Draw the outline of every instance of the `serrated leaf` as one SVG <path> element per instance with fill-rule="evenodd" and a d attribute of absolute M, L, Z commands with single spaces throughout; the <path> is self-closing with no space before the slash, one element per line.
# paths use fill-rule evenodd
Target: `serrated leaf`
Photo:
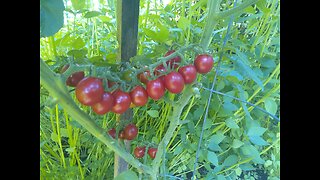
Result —
<path fill-rule="evenodd" d="M 228 127 L 232 129 L 240 128 L 239 127 L 237 124 L 232 118 L 228 118 L 226 121 L 226 123 L 227 127 Z"/>
<path fill-rule="evenodd" d="M 95 17 L 101 15 L 101 12 L 97 11 L 91 11 L 87 12 L 84 16 L 84 18 L 90 18 Z"/>
<path fill-rule="evenodd" d="M 41 0 L 40 3 L 40 37 L 46 37 L 54 35 L 57 32 L 61 29 L 64 23 L 64 19 L 63 12 L 65 9 L 64 4 L 62 0 Z"/>
<path fill-rule="evenodd" d="M 248 131 L 247 134 L 249 136 L 259 136 L 263 135 L 263 134 L 267 129 L 265 128 L 253 126 L 251 126 Z"/>
<path fill-rule="evenodd" d="M 232 147 L 234 148 L 238 148 L 242 146 L 243 145 L 245 144 L 241 141 L 237 139 L 234 139 L 232 143 Z"/>
<path fill-rule="evenodd" d="M 238 156 L 236 155 L 231 155 L 229 156 L 224 160 L 223 165 L 226 166 L 231 166 L 237 163 L 238 159 Z"/>
<path fill-rule="evenodd" d="M 213 165 L 218 166 L 218 159 L 217 155 L 213 152 L 212 151 L 208 151 L 207 157 L 208 161 L 212 163 Z"/>
<path fill-rule="evenodd" d="M 277 103 L 271 98 L 266 98 L 264 102 L 265 107 L 266 111 L 274 115 L 277 111 L 278 107 Z"/>
<path fill-rule="evenodd" d="M 134 180 L 138 180 L 138 177 L 135 172 L 131 171 L 132 170 L 129 170 L 125 171 L 121 173 L 113 179 L 116 180 L 129 180 L 127 179 Z"/>
<path fill-rule="evenodd" d="M 159 117 L 159 112 L 156 110 L 148 110 L 147 112 L 150 116 L 154 118 Z"/>
<path fill-rule="evenodd" d="M 260 146 L 264 146 L 269 144 L 269 143 L 265 141 L 262 137 L 258 136 L 249 136 L 250 141 L 255 144 Z"/>

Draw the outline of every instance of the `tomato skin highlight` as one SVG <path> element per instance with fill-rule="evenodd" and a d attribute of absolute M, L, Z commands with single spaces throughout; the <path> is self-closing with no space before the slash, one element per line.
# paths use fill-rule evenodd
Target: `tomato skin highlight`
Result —
<path fill-rule="evenodd" d="M 177 72 L 173 71 L 171 72 L 165 76 L 164 81 L 165 86 L 168 91 L 172 93 L 176 94 L 181 93 L 184 88 L 184 80 L 181 74 Z"/>
<path fill-rule="evenodd" d="M 128 124 L 124 129 L 124 135 L 125 139 L 130 140 L 132 140 L 136 137 L 138 133 L 138 129 L 135 124 Z"/>
<path fill-rule="evenodd" d="M 141 147 L 136 147 L 134 150 L 134 154 L 136 158 L 140 158 L 144 157 L 146 148 L 147 147 L 143 146 Z"/>
<path fill-rule="evenodd" d="M 148 69 L 147 71 L 139 73 L 137 76 L 137 77 L 140 81 L 141 82 L 145 84 L 149 81 L 148 78 L 149 76 L 150 78 L 150 72 Z"/>
<path fill-rule="evenodd" d="M 149 152 L 147 152 L 150 157 L 150 158 L 154 159 L 156 155 L 157 151 L 157 148 L 149 148 L 148 151 Z"/>
<path fill-rule="evenodd" d="M 141 106 L 145 105 L 148 101 L 148 95 L 146 90 L 141 86 L 136 86 L 129 94 L 131 98 L 133 104 L 137 106 Z"/>
<path fill-rule="evenodd" d="M 108 133 L 114 140 L 116 136 L 116 130 L 117 129 L 113 128 L 109 130 Z"/>
<path fill-rule="evenodd" d="M 198 73 L 202 74 L 206 74 L 206 73 L 210 72 L 211 68 L 212 69 L 214 62 L 213 58 L 211 58 L 213 57 L 207 54 L 200 54 L 202 55 L 198 55 L 194 61 L 194 65 Z"/>
<path fill-rule="evenodd" d="M 101 115 L 105 114 L 110 111 L 114 104 L 114 98 L 111 93 L 107 92 L 106 91 L 103 95 L 102 99 L 103 100 L 97 103 L 92 106 L 92 109 L 96 114 Z"/>
<path fill-rule="evenodd" d="M 72 74 L 68 77 L 66 81 L 66 85 L 72 87 L 76 87 L 79 82 L 85 77 L 85 75 L 83 71 L 78 71 L 80 72 L 76 72 Z M 60 73 L 64 73 L 69 67 L 71 65 L 67 64 L 63 66 L 60 72 Z"/>
<path fill-rule="evenodd" d="M 196 80 L 197 76 L 197 71 L 195 67 L 196 66 L 189 64 L 191 65 L 187 65 L 179 68 L 178 72 L 181 74 L 184 80 L 185 84 L 190 84 Z"/>
<path fill-rule="evenodd" d="M 174 68 L 174 69 L 178 68 L 180 61 L 181 63 L 181 57 L 179 56 L 177 56 L 167 61 L 166 63 L 170 69 Z M 165 57 L 170 55 L 175 52 L 175 50 L 171 50 L 167 52 L 164 56 Z"/>
<path fill-rule="evenodd" d="M 80 103 L 87 106 L 91 106 L 101 101 L 103 97 L 104 91 L 102 80 L 98 78 L 92 77 L 87 77 L 83 79 L 78 83 L 78 84 L 75 91 L 76 97 Z"/>
<path fill-rule="evenodd" d="M 154 99 L 155 100 L 159 100 L 162 96 L 163 98 L 163 96 L 165 92 L 165 87 L 163 81 L 159 78 L 157 78 L 157 79 L 149 81 L 146 86 L 147 92 L 150 98 Z"/>
<path fill-rule="evenodd" d="M 121 89 L 116 89 L 112 94 L 114 97 L 114 104 L 111 109 L 111 111 L 115 113 L 120 114 L 124 113 L 130 106 L 131 102 L 131 98 L 129 94 L 120 90 Z"/>

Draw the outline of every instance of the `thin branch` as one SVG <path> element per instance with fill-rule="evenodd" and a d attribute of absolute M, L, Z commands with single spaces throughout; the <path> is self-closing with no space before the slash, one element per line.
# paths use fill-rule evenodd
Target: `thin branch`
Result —
<path fill-rule="evenodd" d="M 258 2 L 260 0 L 248 0 L 244 2 L 238 6 L 231 9 L 227 10 L 217 13 L 215 17 L 216 19 L 220 19 L 225 18 L 235 13 L 237 13 L 241 11 L 249 6 L 254 4 Z"/>

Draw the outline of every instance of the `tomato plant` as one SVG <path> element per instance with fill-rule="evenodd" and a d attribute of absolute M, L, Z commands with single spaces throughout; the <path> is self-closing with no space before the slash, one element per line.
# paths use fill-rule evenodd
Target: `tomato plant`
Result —
<path fill-rule="evenodd" d="M 176 94 L 182 92 L 182 91 L 184 88 L 184 80 L 181 74 L 177 72 L 173 71 L 172 71 L 164 77 L 164 81 L 165 87 L 169 92 Z"/>
<path fill-rule="evenodd" d="M 178 68 L 180 61 L 181 63 L 181 57 L 179 56 L 177 56 L 167 61 L 166 62 L 166 63 L 171 70 L 173 68 L 174 69 Z M 165 57 L 170 55 L 176 51 L 174 50 L 170 50 L 164 55 Z"/>
<path fill-rule="evenodd" d="M 141 146 L 140 148 L 139 146 L 134 149 L 134 154 L 136 158 L 140 158 L 144 157 L 146 148 L 145 146 Z"/>
<path fill-rule="evenodd" d="M 114 98 L 112 94 L 108 92 L 105 92 L 102 97 L 102 100 L 101 101 L 97 103 L 92 106 L 92 110 L 96 113 L 100 115 L 106 114 L 106 113 L 110 111 L 114 104 Z"/>
<path fill-rule="evenodd" d="M 159 78 L 157 78 L 157 79 L 149 81 L 148 81 L 146 86 L 147 92 L 150 98 L 154 99 L 155 100 L 159 100 L 162 96 L 163 98 L 163 96 L 165 92 L 165 87 L 163 81 Z"/>
<path fill-rule="evenodd" d="M 133 104 L 135 104 L 137 106 L 141 106 L 145 105 L 148 101 L 148 95 L 146 90 L 141 86 L 137 86 L 129 93 Z"/>
<path fill-rule="evenodd" d="M 212 69 L 214 62 L 213 58 L 211 58 L 213 57 L 207 54 L 201 54 L 196 57 L 194 61 L 194 65 L 198 73 L 202 74 L 206 74 L 207 73 Z"/>
<path fill-rule="evenodd" d="M 184 80 L 185 84 L 189 84 L 195 81 L 197 77 L 197 71 L 194 65 L 185 65 L 187 66 L 180 67 L 178 71 L 182 76 Z"/>
<path fill-rule="evenodd" d="M 93 77 L 86 77 L 80 81 L 76 87 L 76 91 L 75 89 L 77 100 L 84 105 L 89 106 L 91 106 L 101 101 L 103 97 L 104 91 L 102 81 L 101 79 Z"/>
<path fill-rule="evenodd" d="M 138 129 L 135 124 L 128 124 L 124 129 L 124 135 L 125 139 L 130 140 L 132 140 L 136 137 L 138 133 Z"/>
<path fill-rule="evenodd" d="M 157 151 L 157 148 L 154 148 L 152 147 L 148 149 L 148 154 L 150 157 L 150 158 L 154 159 L 156 155 Z"/>
<path fill-rule="evenodd" d="M 147 70 L 147 71 L 139 73 L 137 76 L 137 77 L 140 81 L 141 82 L 145 84 L 148 82 L 148 78 L 150 77 L 150 71 Z"/>
<path fill-rule="evenodd" d="M 114 104 L 111 109 L 111 111 L 115 113 L 120 114 L 124 113 L 130 106 L 131 102 L 131 98 L 129 94 L 118 89 L 119 90 L 113 91 L 115 92 L 111 94 L 114 96 Z"/>
<path fill-rule="evenodd" d="M 76 72 L 72 74 L 68 77 L 66 81 L 66 85 L 72 87 L 76 87 L 79 82 L 85 77 L 85 75 L 83 71 L 78 71 L 80 72 Z M 67 64 L 63 66 L 60 72 L 60 73 L 64 73 L 69 67 L 71 65 Z"/>

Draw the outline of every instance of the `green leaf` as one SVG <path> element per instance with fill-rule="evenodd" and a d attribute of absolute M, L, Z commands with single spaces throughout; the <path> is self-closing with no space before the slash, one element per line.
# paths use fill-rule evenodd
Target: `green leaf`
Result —
<path fill-rule="evenodd" d="M 250 164 L 248 163 L 244 163 L 246 164 L 241 164 L 238 166 L 242 169 L 240 170 L 247 171 L 251 171 L 256 169 Z"/>
<path fill-rule="evenodd" d="M 208 144 L 208 148 L 213 151 L 223 152 L 221 151 L 223 151 L 220 147 L 219 145 L 212 141 Z"/>
<path fill-rule="evenodd" d="M 128 170 L 126 171 L 125 171 L 121 173 L 113 179 L 116 180 L 129 180 L 127 179 L 134 180 L 138 180 L 138 177 L 135 172 Z"/>
<path fill-rule="evenodd" d="M 178 19 L 177 27 L 183 30 L 185 30 L 190 26 L 190 22 L 189 19 L 188 19 L 185 17 L 181 16 L 179 20 Z"/>
<path fill-rule="evenodd" d="M 223 99 L 225 103 L 227 102 L 231 102 L 233 99 L 227 96 L 223 96 Z M 234 96 L 235 95 L 235 91 L 231 90 L 233 91 L 231 91 L 224 93 L 230 96 Z"/>
<path fill-rule="evenodd" d="M 276 114 L 278 107 L 277 103 L 272 99 L 274 98 L 266 98 L 264 102 L 265 107 L 266 111 L 272 114 Z"/>
<path fill-rule="evenodd" d="M 241 141 L 237 139 L 234 139 L 232 143 L 232 147 L 234 148 L 238 148 L 242 146 L 243 145 L 245 144 Z"/>
<path fill-rule="evenodd" d="M 265 128 L 253 126 L 251 126 L 248 131 L 247 134 L 249 136 L 259 136 L 263 135 L 263 134 L 267 129 Z"/>
<path fill-rule="evenodd" d="M 245 96 L 245 92 L 240 85 L 237 84 L 236 86 L 239 92 L 240 99 L 244 100 L 246 99 Z M 244 111 L 246 114 L 247 118 L 253 119 L 250 114 L 250 112 L 249 112 L 247 107 L 245 103 L 241 102 L 242 108 L 243 106 Z"/>
<path fill-rule="evenodd" d="M 213 165 L 218 166 L 218 159 L 217 155 L 213 152 L 212 151 L 208 151 L 207 157 L 208 161 L 212 163 Z"/>
<path fill-rule="evenodd" d="M 215 179 L 220 180 L 226 180 L 225 176 L 221 175 L 217 175 L 217 178 Z"/>
<path fill-rule="evenodd" d="M 69 147 L 71 148 L 66 148 L 66 151 L 70 153 L 74 152 L 75 148 L 76 147 Z"/>
<path fill-rule="evenodd" d="M 159 26 L 160 31 L 159 32 L 157 35 L 157 39 L 161 42 L 166 42 L 168 40 L 169 36 L 170 32 L 169 34 L 169 30 L 166 26 L 160 25 L 162 26 Z"/>
<path fill-rule="evenodd" d="M 238 108 L 236 105 L 230 102 L 227 102 L 223 104 L 223 106 L 224 110 L 225 110 L 230 113 L 231 112 L 236 111 Z"/>
<path fill-rule="evenodd" d="M 55 141 L 53 142 L 58 142 L 59 139 L 57 134 L 53 132 L 51 134 L 51 140 Z"/>
<path fill-rule="evenodd" d="M 148 110 L 147 112 L 151 117 L 155 118 L 159 117 L 159 112 L 156 110 Z"/>
<path fill-rule="evenodd" d="M 228 118 L 226 121 L 226 123 L 227 127 L 228 127 L 232 129 L 240 128 L 239 127 L 237 124 L 232 118 Z"/>
<path fill-rule="evenodd" d="M 216 143 L 217 144 L 221 143 L 225 137 L 221 132 L 218 132 L 214 135 L 212 135 L 209 141 L 212 142 Z"/>
<path fill-rule="evenodd" d="M 72 6 L 74 10 L 79 10 L 83 9 L 86 5 L 86 0 L 71 0 Z"/>
<path fill-rule="evenodd" d="M 245 157 L 250 158 L 254 158 L 251 160 L 255 163 L 259 164 L 263 164 L 266 162 L 262 159 L 261 159 L 259 151 L 252 145 L 246 145 L 242 147 L 241 146 L 241 151 Z"/>
<path fill-rule="evenodd" d="M 237 163 L 238 159 L 238 156 L 236 155 L 231 155 L 229 156 L 224 160 L 223 165 L 226 166 L 231 166 Z"/>
<path fill-rule="evenodd" d="M 260 146 L 264 146 L 269 144 L 269 143 L 265 141 L 262 137 L 258 136 L 249 136 L 250 141 L 255 144 Z"/>
<path fill-rule="evenodd" d="M 64 23 L 64 19 L 63 12 L 65 8 L 62 0 L 40 0 L 40 37 L 46 37 L 54 35 L 55 33 L 59 31 L 62 27 Z"/>
<path fill-rule="evenodd" d="M 90 18 L 95 17 L 101 15 L 101 12 L 97 11 L 91 11 L 87 12 L 84 16 L 84 18 Z"/>
<path fill-rule="evenodd" d="M 72 45 L 74 49 L 80 49 L 84 47 L 85 46 L 85 42 L 82 40 L 83 39 L 79 37 L 73 41 Z"/>

